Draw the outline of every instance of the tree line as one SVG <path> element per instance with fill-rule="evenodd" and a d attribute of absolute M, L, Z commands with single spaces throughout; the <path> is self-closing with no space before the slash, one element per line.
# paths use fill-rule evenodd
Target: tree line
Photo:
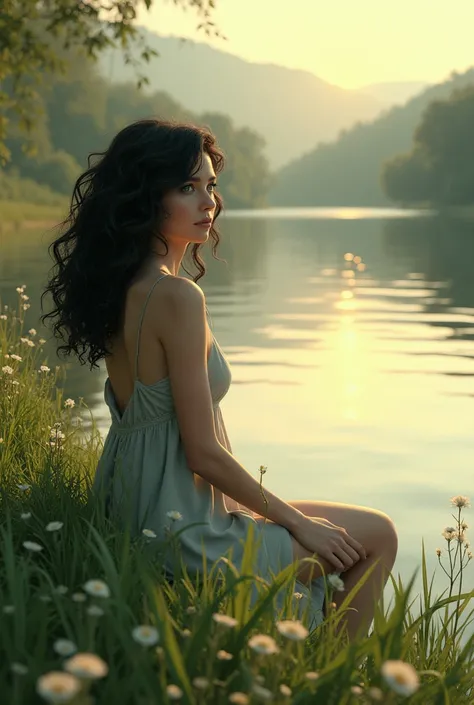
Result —
<path fill-rule="evenodd" d="M 341 132 L 335 141 L 321 144 L 284 167 L 279 171 L 269 194 L 269 204 L 276 206 L 345 206 L 384 207 L 392 203 L 428 205 L 474 201 L 472 172 L 473 132 L 472 90 L 474 90 L 474 67 L 462 73 L 453 72 L 446 81 L 429 87 L 403 105 L 397 105 L 383 112 L 372 122 L 359 122 L 352 127 Z"/>
<path fill-rule="evenodd" d="M 411 151 L 401 154 L 385 163 L 382 169 L 381 180 L 384 191 L 391 200 L 403 205 L 426 204 L 441 206 L 461 206 L 474 204 L 474 86 L 454 91 L 450 99 L 433 101 L 425 111 L 415 132 Z"/>
<path fill-rule="evenodd" d="M 104 151 L 116 133 L 127 124 L 137 119 L 151 116 L 188 121 L 207 126 L 213 131 L 226 155 L 227 166 L 219 180 L 219 187 L 228 208 L 258 207 L 263 206 L 270 183 L 270 169 L 264 153 L 265 141 L 258 133 L 246 127 L 236 128 L 229 116 L 215 113 L 194 114 L 175 101 L 169 94 L 160 91 L 146 96 L 135 83 L 113 85 L 100 76 L 94 62 L 79 48 L 66 49 L 58 45 L 56 52 L 67 64 L 66 72 L 46 74 L 36 89 L 36 103 L 40 109 L 25 139 L 24 125 L 12 115 L 7 138 L 4 143 L 11 157 L 3 168 L 4 177 L 10 175 L 32 180 L 49 187 L 56 193 L 69 195 L 76 179 L 87 166 L 87 156 L 92 152 Z M 14 91 L 13 84 L 6 81 L 6 90 Z"/>

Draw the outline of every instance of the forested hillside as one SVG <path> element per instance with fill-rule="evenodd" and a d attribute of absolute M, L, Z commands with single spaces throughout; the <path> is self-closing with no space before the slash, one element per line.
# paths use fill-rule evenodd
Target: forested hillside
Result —
<path fill-rule="evenodd" d="M 336 141 L 318 147 L 279 171 L 268 200 L 273 206 L 380 206 L 390 204 L 389 196 L 382 191 L 381 178 L 384 162 L 411 150 L 415 132 L 427 107 L 434 101 L 448 99 L 454 90 L 474 84 L 474 68 L 462 74 L 453 74 L 447 82 L 431 87 L 401 107 L 395 107 L 370 123 L 359 123 L 351 129 L 342 132 Z M 447 138 L 447 133 L 440 132 L 438 139 Z"/>
<path fill-rule="evenodd" d="M 148 45 L 158 52 L 159 56 L 151 59 L 150 63 L 140 67 L 150 83 L 144 90 L 164 90 L 181 104 L 197 113 L 208 111 L 229 114 L 237 126 L 247 126 L 265 136 L 267 144 L 265 152 L 272 169 L 279 168 L 322 141 L 336 138 L 340 130 L 351 126 L 358 120 L 374 119 L 385 107 L 394 103 L 362 91 L 345 89 L 330 83 L 310 72 L 273 64 L 251 62 L 201 42 L 187 41 L 183 43 L 178 37 L 166 37 L 144 30 L 144 36 Z M 134 79 L 135 67 L 126 63 L 120 50 L 106 50 L 100 58 L 101 74 L 114 82 Z"/>
<path fill-rule="evenodd" d="M 6 145 L 11 152 L 11 160 L 2 171 L 4 184 L 9 174 L 33 180 L 49 187 L 57 193 L 70 195 L 76 177 L 87 167 L 87 155 L 92 152 L 104 151 L 118 130 L 133 120 L 151 116 L 189 120 L 199 124 L 209 126 L 216 136 L 227 157 L 227 168 L 219 183 L 227 208 L 258 207 L 264 204 L 270 181 L 270 172 L 264 153 L 265 139 L 249 128 L 236 129 L 230 117 L 216 113 L 193 114 L 161 90 L 147 95 L 137 89 L 134 83 L 113 85 L 100 76 L 96 67 L 79 52 L 67 52 L 69 67 L 64 76 L 46 77 L 40 88 L 42 114 L 28 141 L 31 148 L 25 154 L 25 136 L 18 126 L 12 126 Z"/>
<path fill-rule="evenodd" d="M 411 151 L 397 156 L 385 164 L 382 173 L 382 185 L 387 196 L 399 204 L 426 204 L 440 206 L 466 206 L 474 203 L 474 85 L 454 92 L 450 99 L 434 101 L 425 111 L 421 122 L 415 132 Z"/>

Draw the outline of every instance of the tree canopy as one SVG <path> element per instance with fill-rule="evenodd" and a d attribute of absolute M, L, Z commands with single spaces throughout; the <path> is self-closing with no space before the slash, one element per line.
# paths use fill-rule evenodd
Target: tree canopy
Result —
<path fill-rule="evenodd" d="M 466 205 L 474 203 L 474 136 L 472 128 L 474 124 L 474 85 L 454 92 L 448 100 L 436 100 L 428 106 L 414 134 L 413 145 L 411 152 L 399 155 L 385 164 L 382 173 L 382 185 L 388 197 L 399 203 L 405 204 Z"/>
<path fill-rule="evenodd" d="M 0 162 L 4 163 L 12 157 L 4 141 L 15 125 L 22 133 L 31 133 L 41 119 L 41 102 L 37 89 L 46 76 L 65 72 L 66 64 L 62 50 L 81 46 L 87 56 L 95 60 L 106 47 L 121 47 L 128 63 L 133 64 L 137 69 L 142 62 L 147 62 L 156 52 L 145 44 L 136 25 L 137 12 L 142 6 L 148 10 L 160 0 L 2 0 L 0 7 Z M 174 0 L 175 5 L 179 5 L 186 9 L 190 8 L 197 14 L 199 21 L 197 28 L 207 35 L 222 36 L 211 18 L 216 0 Z M 146 77 L 137 73 L 137 87 L 149 82 Z M 131 50 L 138 44 L 141 49 L 137 59 Z"/>
<path fill-rule="evenodd" d="M 278 172 L 269 194 L 269 204 L 277 206 L 367 206 L 389 206 L 395 191 L 389 198 L 386 189 L 382 189 L 381 176 L 384 163 L 410 151 L 413 145 L 413 136 L 427 109 L 433 102 L 449 100 L 455 90 L 461 90 L 474 85 L 474 67 L 462 73 L 453 72 L 448 80 L 431 86 L 405 104 L 395 106 L 370 122 L 356 124 L 349 129 L 341 132 L 337 140 L 331 143 L 320 144 L 302 157 L 289 163 Z M 421 185 L 417 183 L 413 194 L 422 201 L 426 200 L 425 194 L 419 193 Z M 473 143 L 471 133 L 464 131 L 466 146 Z M 416 180 L 414 171 L 411 176 Z"/>

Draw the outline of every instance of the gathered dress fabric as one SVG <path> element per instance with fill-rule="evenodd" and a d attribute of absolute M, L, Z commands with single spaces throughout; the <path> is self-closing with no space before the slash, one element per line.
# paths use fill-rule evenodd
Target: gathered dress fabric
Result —
<path fill-rule="evenodd" d="M 177 530 L 182 560 L 190 573 L 202 572 L 204 551 L 207 569 L 223 557 L 227 557 L 240 569 L 248 527 L 253 524 L 255 543 L 257 549 L 253 573 L 268 581 L 281 570 L 293 562 L 292 544 L 289 532 L 285 527 L 269 521 L 257 520 L 248 509 L 228 510 L 223 493 L 189 468 L 180 434 L 169 376 L 146 386 L 137 377 L 140 336 L 145 310 L 154 287 L 167 275 L 163 274 L 154 283 L 149 292 L 142 311 L 138 329 L 135 360 L 135 380 L 132 396 L 122 415 L 118 409 L 109 378 L 105 381 L 104 398 L 110 411 L 111 423 L 95 475 L 93 489 L 105 502 L 108 510 L 136 536 L 148 529 L 155 533 L 158 540 L 165 541 L 170 529 Z M 220 444 L 232 453 L 220 406 L 231 384 L 231 370 L 223 352 L 213 334 L 208 364 L 208 375 L 213 407 L 216 434 Z M 312 629 L 323 620 L 324 580 L 318 577 L 308 586 L 296 581 L 301 612 L 309 617 L 307 624 Z M 168 512 L 179 512 L 182 519 L 176 523 Z"/>

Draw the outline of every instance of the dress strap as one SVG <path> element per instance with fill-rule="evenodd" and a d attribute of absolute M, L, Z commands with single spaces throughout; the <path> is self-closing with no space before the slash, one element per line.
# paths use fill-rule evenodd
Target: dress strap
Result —
<path fill-rule="evenodd" d="M 168 275 L 164 273 L 154 282 L 147 296 L 144 304 L 142 310 L 138 328 L 136 344 L 135 367 L 135 380 L 139 379 L 138 378 L 138 367 L 139 345 L 142 325 L 147 305 L 151 295 L 157 283 L 162 279 Z"/>

